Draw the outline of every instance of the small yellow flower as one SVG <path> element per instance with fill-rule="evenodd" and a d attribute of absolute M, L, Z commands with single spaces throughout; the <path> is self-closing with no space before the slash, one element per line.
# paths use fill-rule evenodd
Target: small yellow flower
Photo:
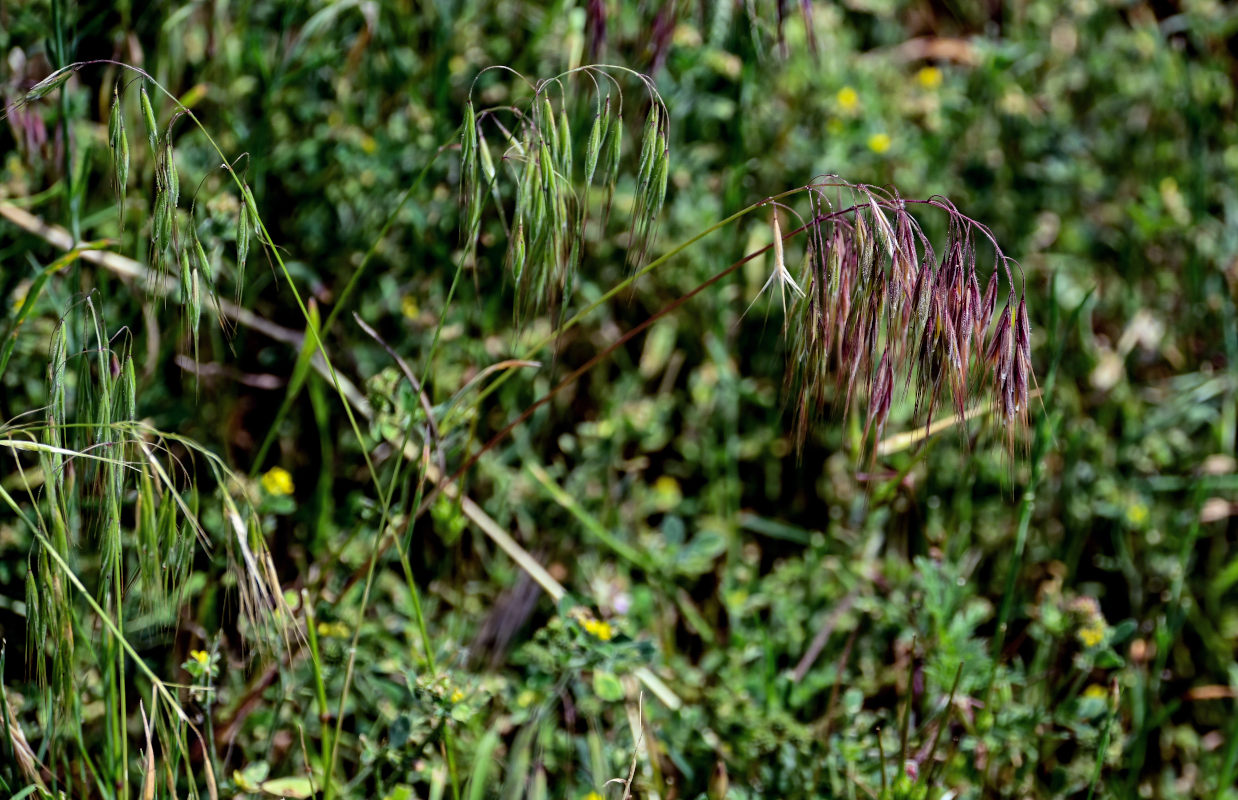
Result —
<path fill-rule="evenodd" d="M 871 135 L 868 139 L 867 144 L 870 150 L 876 153 L 881 154 L 887 152 L 890 148 L 892 142 L 891 137 L 887 134 L 882 132 Z"/>
<path fill-rule="evenodd" d="M 190 658 L 204 666 L 208 665 L 210 657 L 208 652 L 197 650 L 191 650 L 190 654 Z"/>
<path fill-rule="evenodd" d="M 672 476 L 664 474 L 658 477 L 652 486 L 655 506 L 662 510 L 669 510 L 679 505 L 683 499 L 682 489 L 678 481 Z"/>
<path fill-rule="evenodd" d="M 1077 635 L 1080 642 L 1087 648 L 1093 648 L 1100 644 L 1105 638 L 1106 629 L 1103 621 L 1093 621 L 1078 630 Z"/>
<path fill-rule="evenodd" d="M 262 487 L 269 493 L 276 496 L 284 496 L 292 494 L 295 488 L 290 472 L 279 466 L 272 468 L 264 474 L 261 480 Z"/>
<path fill-rule="evenodd" d="M 377 149 L 377 144 L 375 139 L 369 135 L 364 135 L 360 142 L 361 149 L 368 155 L 372 155 Z"/>
<path fill-rule="evenodd" d="M 927 66 L 922 68 L 917 72 L 916 79 L 919 85 L 926 90 L 930 90 L 935 89 L 941 85 L 943 78 L 942 72 L 937 67 L 931 66 Z"/>
<path fill-rule="evenodd" d="M 836 96 L 837 102 L 843 111 L 848 112 L 853 112 L 859 107 L 860 101 L 859 96 L 856 90 L 850 86 L 845 86 L 839 90 Z"/>
<path fill-rule="evenodd" d="M 614 632 L 611 625 L 607 622 L 594 619 L 587 619 L 582 623 L 585 630 L 590 634 L 601 641 L 608 641 L 613 638 Z"/>
<path fill-rule="evenodd" d="M 1128 523 L 1133 527 L 1140 528 L 1148 521 L 1149 515 L 1149 510 L 1147 506 L 1141 502 L 1136 502 L 1127 508 L 1125 516 Z"/>
<path fill-rule="evenodd" d="M 463 691 L 459 688 L 455 688 L 452 692 L 450 696 L 450 702 L 454 704 L 458 703 L 464 699 L 465 695 Z"/>
<path fill-rule="evenodd" d="M 1107 698 L 1109 691 L 1105 687 L 1098 684 L 1090 684 L 1083 693 L 1084 698 L 1091 699 L 1103 699 Z"/>
<path fill-rule="evenodd" d="M 416 299 L 410 295 L 404 295 L 401 299 L 401 311 L 404 317 L 410 320 L 414 320 L 420 315 L 420 309 Z"/>
<path fill-rule="evenodd" d="M 590 792 L 584 796 L 583 800 L 604 800 L 603 796 L 596 792 Z"/>
<path fill-rule="evenodd" d="M 325 638 L 348 638 L 351 634 L 349 629 L 343 622 L 325 622 L 319 621 L 316 627 L 318 635 Z"/>

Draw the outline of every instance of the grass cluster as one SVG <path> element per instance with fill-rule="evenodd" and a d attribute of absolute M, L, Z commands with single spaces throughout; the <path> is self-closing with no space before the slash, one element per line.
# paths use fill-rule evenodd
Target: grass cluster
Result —
<path fill-rule="evenodd" d="M 1027 4 L 995 18 L 921 3 L 644 6 L 636 4 L 324 4 L 132 8 L 51 1 L 1 11 L 4 163 L 0 164 L 0 508 L 0 793 L 25 797 L 763 797 L 1231 797 L 1238 768 L 1234 514 L 1238 324 L 1231 292 L 1234 136 L 1226 8 Z"/>

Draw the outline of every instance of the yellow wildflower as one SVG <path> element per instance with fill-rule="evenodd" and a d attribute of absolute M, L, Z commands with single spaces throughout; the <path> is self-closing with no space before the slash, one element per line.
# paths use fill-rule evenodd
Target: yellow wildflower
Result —
<path fill-rule="evenodd" d="M 372 155 L 377 149 L 377 144 L 375 139 L 371 136 L 367 134 L 362 136 L 360 143 L 361 149 L 368 155 Z"/>
<path fill-rule="evenodd" d="M 598 793 L 594 791 L 595 792 L 590 792 L 584 796 L 583 800 L 604 800 L 603 796 Z"/>
<path fill-rule="evenodd" d="M 655 480 L 653 485 L 654 503 L 660 510 L 669 510 L 680 504 L 683 498 L 681 486 L 673 476 L 663 474 Z"/>
<path fill-rule="evenodd" d="M 1128 524 L 1133 527 L 1140 528 L 1148 521 L 1149 515 L 1149 510 L 1147 506 L 1141 502 L 1137 501 L 1128 507 L 1125 514 Z"/>
<path fill-rule="evenodd" d="M 452 692 L 449 699 L 451 703 L 458 703 L 464 699 L 465 695 L 463 691 L 459 688 L 455 688 Z"/>
<path fill-rule="evenodd" d="M 190 654 L 190 658 L 204 666 L 208 665 L 210 656 L 207 652 L 198 650 L 191 650 Z"/>
<path fill-rule="evenodd" d="M 582 624 L 585 630 L 590 634 L 601 641 L 608 641 L 613 638 L 614 632 L 611 625 L 607 622 L 594 619 L 585 619 Z"/>
<path fill-rule="evenodd" d="M 942 72 L 937 67 L 931 66 L 927 66 L 922 68 L 917 72 L 916 79 L 919 85 L 923 88 L 929 90 L 937 88 L 941 85 L 943 78 Z"/>
<path fill-rule="evenodd" d="M 1106 629 L 1103 621 L 1091 621 L 1079 629 L 1077 633 L 1078 640 L 1087 648 L 1093 648 L 1100 644 L 1105 638 Z"/>
<path fill-rule="evenodd" d="M 844 86 L 836 95 L 837 102 L 843 111 L 849 113 L 854 111 L 859 107 L 860 101 L 859 96 L 856 90 L 850 86 Z"/>
<path fill-rule="evenodd" d="M 1083 693 L 1084 698 L 1091 699 L 1105 699 L 1108 695 L 1108 691 L 1105 687 L 1098 684 L 1090 684 Z"/>
<path fill-rule="evenodd" d="M 868 139 L 867 144 L 870 150 L 876 153 L 881 154 L 887 152 L 890 148 L 892 142 L 891 137 L 887 134 L 882 132 L 871 135 Z"/>
<path fill-rule="evenodd" d="M 276 496 L 284 496 L 292 494 L 295 488 L 290 472 L 279 466 L 272 468 L 264 474 L 261 480 L 262 487 L 269 493 Z"/>
<path fill-rule="evenodd" d="M 318 635 L 327 638 L 348 638 L 351 634 L 349 629 L 343 622 L 327 622 L 319 621 L 316 628 Z"/>
<path fill-rule="evenodd" d="M 406 295 L 401 298 L 401 311 L 404 317 L 410 320 L 414 320 L 419 316 L 420 312 L 419 305 L 414 297 L 410 295 Z"/>

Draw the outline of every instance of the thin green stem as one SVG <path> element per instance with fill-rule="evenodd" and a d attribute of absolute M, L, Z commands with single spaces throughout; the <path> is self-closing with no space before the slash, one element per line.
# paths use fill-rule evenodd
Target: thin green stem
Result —
<path fill-rule="evenodd" d="M 307 640 L 309 645 L 316 700 L 318 705 L 321 730 L 320 742 L 321 748 L 321 768 L 325 782 L 330 780 L 327 770 L 331 752 L 330 713 L 322 669 L 315 614 L 312 601 L 307 590 L 302 589 L 301 596 L 307 624 Z"/>

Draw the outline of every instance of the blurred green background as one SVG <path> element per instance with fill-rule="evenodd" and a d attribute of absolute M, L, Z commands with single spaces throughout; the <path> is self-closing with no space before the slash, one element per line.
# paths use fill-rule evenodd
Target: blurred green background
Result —
<path fill-rule="evenodd" d="M 671 180 L 654 256 L 748 205 L 829 172 L 919 198 L 942 194 L 991 231 L 1025 271 L 1037 374 L 1057 379 L 1032 412 L 1045 447 L 1004 452 L 998 436 L 939 435 L 927 447 L 868 462 L 856 446 L 861 424 L 833 408 L 797 453 L 791 432 L 779 303 L 757 296 L 772 264 L 760 257 L 615 352 L 485 455 L 464 481 L 465 491 L 598 618 L 577 625 L 445 497 L 413 526 L 409 552 L 439 670 L 427 670 L 399 560 L 385 551 L 361 632 L 337 774 L 350 796 L 409 798 L 444 792 L 444 728 L 452 729 L 460 774 L 493 755 L 481 796 L 619 796 L 634 745 L 635 667 L 648 665 L 684 703 L 675 711 L 647 693 L 636 787 L 639 797 L 1085 797 L 1238 797 L 1236 453 L 1238 202 L 1234 82 L 1238 75 L 1238 11 L 1223 2 L 862 0 L 828 2 L 217 2 L 0 3 L 0 89 L 12 103 L 61 63 L 108 58 L 140 66 L 181 100 L 236 162 L 299 289 L 327 312 L 373 245 L 367 276 L 324 340 L 336 363 L 400 429 L 420 409 L 387 353 L 352 320 L 353 310 L 414 368 L 435 405 L 552 329 L 552 315 L 516 319 L 501 217 L 487 211 L 477 255 L 446 302 L 463 250 L 455 148 L 470 88 L 484 67 L 503 64 L 534 81 L 589 62 L 621 65 L 648 74 L 670 110 Z M 282 585 L 316 603 L 328 695 L 338 699 L 379 514 L 360 449 L 332 388 L 316 374 L 282 419 L 263 463 L 254 460 L 283 400 L 297 351 L 254 330 L 204 326 L 195 381 L 176 310 L 93 265 L 53 277 L 21 327 L 11 326 L 35 275 L 62 252 L 0 221 L 0 296 L 16 355 L 0 379 L 0 419 L 42 407 L 50 326 L 85 291 L 95 291 L 110 328 L 132 327 L 139 369 L 139 416 L 203 443 L 251 481 Z M 255 655 L 240 639 L 223 550 L 200 554 L 182 608 L 133 635 L 145 660 L 174 683 L 190 650 L 217 649 L 224 661 L 213 713 L 223 795 L 307 769 L 298 731 L 317 741 L 308 658 Z M 133 98 L 126 102 L 135 160 L 121 231 L 111 181 L 106 119 L 121 70 L 102 63 L 79 70 L 60 95 L 10 111 L 0 131 L 0 200 L 144 262 L 154 171 Z M 450 435 L 452 465 L 618 336 L 770 238 L 766 213 L 757 213 L 706 238 L 594 312 L 493 394 Z M 0 613 L 10 705 L 42 759 L 69 745 L 48 736 L 20 613 L 30 537 L 0 514 Z M 205 138 L 183 117 L 173 128 L 184 198 L 194 197 L 213 256 L 229 263 L 238 201 Z M 569 314 L 623 280 L 631 182 L 620 181 L 612 226 L 590 237 Z M 253 254 L 238 296 L 264 319 L 301 332 L 306 324 L 268 256 Z M 487 106 L 528 102 L 521 78 L 492 70 L 472 90 Z M 628 149 L 636 147 L 646 97 L 636 81 L 624 85 Z M 588 85 L 569 84 L 569 109 L 582 141 L 593 105 Z M 399 457 L 370 438 L 376 462 L 388 469 Z M 887 432 L 909 429 L 910 407 L 899 405 Z M 925 231 L 942 236 L 945 220 L 923 215 Z M 1011 598 L 1010 625 L 996 630 L 1003 598 Z M 1025 549 L 1016 548 L 1022 509 L 1028 509 Z M 426 169 L 388 231 L 384 222 Z"/>

